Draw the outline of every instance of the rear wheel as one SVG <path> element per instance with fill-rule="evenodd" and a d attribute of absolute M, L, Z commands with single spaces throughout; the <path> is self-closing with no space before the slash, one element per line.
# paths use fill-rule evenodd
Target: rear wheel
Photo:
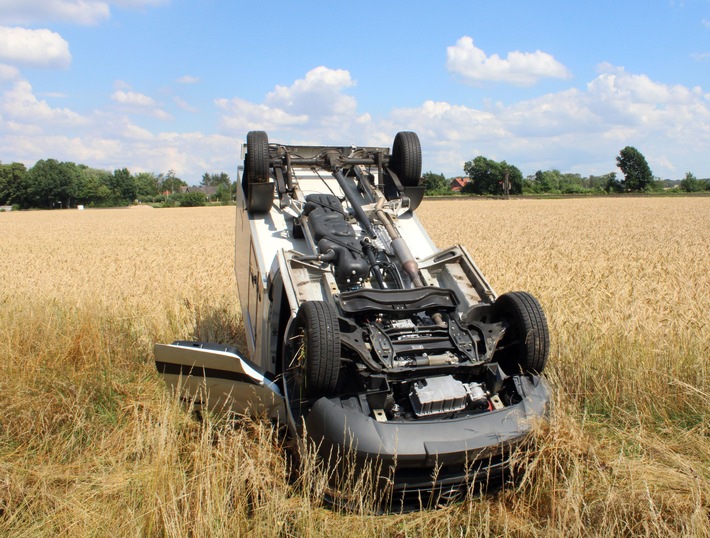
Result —
<path fill-rule="evenodd" d="M 269 211 L 273 200 L 273 184 L 269 185 L 269 146 L 267 133 L 263 131 L 252 131 L 247 134 L 247 149 L 245 160 L 244 172 L 242 181 L 247 203 L 247 209 L 252 212 L 261 213 Z"/>
<path fill-rule="evenodd" d="M 498 347 L 494 357 L 506 373 L 510 375 L 522 372 L 540 374 L 544 369 L 548 360 L 549 350 L 549 331 L 545 315 L 539 302 L 534 296 L 526 292 L 509 292 L 498 297 L 493 306 L 494 318 L 503 322 L 506 326 L 506 332 Z"/>
<path fill-rule="evenodd" d="M 422 158 L 420 141 L 416 133 L 409 131 L 404 131 L 396 134 L 393 144 L 392 153 L 389 163 L 389 167 L 396 173 L 402 185 L 406 187 L 418 186 L 421 178 Z"/>
<path fill-rule="evenodd" d="M 247 135 L 247 151 L 245 159 L 245 176 L 246 180 L 252 183 L 260 183 L 267 182 L 269 178 L 269 154 L 268 137 L 265 131 L 250 131 Z"/>
<path fill-rule="evenodd" d="M 295 319 L 295 330 L 289 344 L 289 350 L 286 355 L 289 362 L 286 367 L 293 375 L 297 384 L 308 397 L 333 395 L 337 387 L 340 369 L 340 335 L 338 319 L 331 305 L 323 301 L 307 301 L 302 304 Z"/>

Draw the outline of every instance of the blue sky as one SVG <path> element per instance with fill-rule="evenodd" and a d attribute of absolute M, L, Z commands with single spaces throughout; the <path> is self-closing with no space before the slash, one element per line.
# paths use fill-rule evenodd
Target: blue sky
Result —
<path fill-rule="evenodd" d="M 480 155 L 514 164 L 526 175 L 549 168 L 586 175 L 616 171 L 615 158 L 627 144 L 641 150 L 657 177 L 679 179 L 689 170 L 699 177 L 710 177 L 710 0 L 669 0 L 572 2 L 565 0 L 479 2 L 475 1 L 247 2 L 220 0 L 0 0 L 0 161 L 32 164 L 40 158 L 54 158 L 111 170 L 126 165 L 132 172 L 173 170 L 189 183 L 197 183 L 204 172 L 236 172 L 241 142 L 249 130 L 266 130 L 272 142 L 390 146 L 397 130 L 415 130 L 420 136 L 424 154 L 423 169 L 461 176 L 464 162 Z"/>

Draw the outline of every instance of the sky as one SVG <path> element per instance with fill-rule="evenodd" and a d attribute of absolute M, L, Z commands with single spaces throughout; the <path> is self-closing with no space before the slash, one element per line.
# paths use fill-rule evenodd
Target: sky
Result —
<path fill-rule="evenodd" d="M 463 163 L 480 155 L 517 166 L 525 176 L 550 168 L 585 176 L 618 172 L 616 157 L 625 146 L 633 146 L 644 154 L 656 177 L 680 180 L 688 171 L 700 178 L 710 178 L 710 0 L 580 0 L 418 1 L 303 2 L 220 0 L 0 0 L 0 162 L 33 164 L 40 159 L 53 158 L 108 170 L 126 167 L 132 172 L 175 173 L 190 184 L 198 184 L 204 172 L 236 174 L 242 144 L 249 130 L 266 130 L 270 141 L 288 144 L 390 146 L 397 131 L 417 131 L 423 149 L 423 171 L 463 176 Z"/>

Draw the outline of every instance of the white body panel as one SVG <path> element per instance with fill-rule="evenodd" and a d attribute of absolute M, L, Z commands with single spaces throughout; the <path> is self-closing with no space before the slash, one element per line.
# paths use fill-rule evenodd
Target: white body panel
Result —
<path fill-rule="evenodd" d="M 167 345 L 156 344 L 154 348 L 156 364 L 166 383 L 198 412 L 206 405 L 211 411 L 230 412 L 241 415 L 260 416 L 273 419 L 282 419 L 284 415 L 284 401 L 279 388 L 262 373 L 236 353 L 226 349 L 211 349 L 202 347 L 202 344 L 192 344 L 185 342 L 180 345 L 174 344 Z"/>

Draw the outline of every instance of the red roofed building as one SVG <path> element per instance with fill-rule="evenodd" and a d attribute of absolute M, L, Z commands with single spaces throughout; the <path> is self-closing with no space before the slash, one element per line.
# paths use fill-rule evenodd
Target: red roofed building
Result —
<path fill-rule="evenodd" d="M 461 192 L 464 186 L 470 183 L 472 180 L 468 177 L 456 177 L 451 180 L 450 186 L 450 190 L 454 192 Z"/>

